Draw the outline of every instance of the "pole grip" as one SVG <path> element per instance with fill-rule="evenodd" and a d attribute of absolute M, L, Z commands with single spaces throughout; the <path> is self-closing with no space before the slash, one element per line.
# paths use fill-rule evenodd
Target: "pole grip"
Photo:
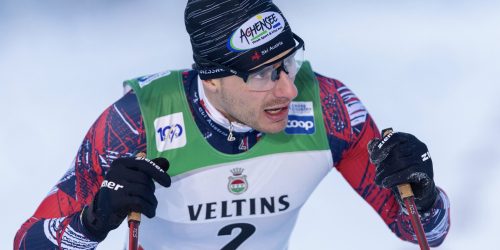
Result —
<path fill-rule="evenodd" d="M 128 221 L 134 220 L 135 221 L 140 222 L 141 220 L 141 213 L 136 212 L 133 212 L 129 213 L 128 217 Z"/>
<path fill-rule="evenodd" d="M 407 183 L 403 184 L 401 184 L 397 186 L 400 196 L 402 199 L 414 196 L 413 192 L 412 191 L 411 185 Z"/>

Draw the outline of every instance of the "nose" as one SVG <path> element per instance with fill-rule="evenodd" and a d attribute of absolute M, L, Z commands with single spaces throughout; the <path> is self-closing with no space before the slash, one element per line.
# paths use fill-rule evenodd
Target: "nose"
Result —
<path fill-rule="evenodd" d="M 287 73 L 282 70 L 280 73 L 280 77 L 279 78 L 276 82 L 276 86 L 274 87 L 273 92 L 276 97 L 283 97 L 292 100 L 298 95 L 298 92 L 294 82 L 293 79 L 290 78 Z"/>

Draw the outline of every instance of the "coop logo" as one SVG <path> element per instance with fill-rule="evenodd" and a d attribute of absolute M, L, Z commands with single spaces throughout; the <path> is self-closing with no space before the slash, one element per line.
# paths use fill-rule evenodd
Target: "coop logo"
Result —
<path fill-rule="evenodd" d="M 313 102 L 292 102 L 289 107 L 288 123 L 285 129 L 285 133 L 290 134 L 313 134 L 315 131 L 314 115 Z"/>
<path fill-rule="evenodd" d="M 183 147 L 186 145 L 186 135 L 183 117 L 183 114 L 180 112 L 176 113 L 155 119 L 154 123 L 156 134 L 156 143 L 157 151 L 160 152 L 172 149 Z"/>
<path fill-rule="evenodd" d="M 312 134 L 315 132 L 315 128 L 314 121 L 313 117 L 288 116 L 288 120 L 289 118 L 287 125 L 285 129 L 285 133 L 290 134 Z"/>
<path fill-rule="evenodd" d="M 284 18 L 278 12 L 264 12 L 251 18 L 237 29 L 228 40 L 227 45 L 228 49 L 238 52 L 241 51 L 245 51 L 263 45 L 277 36 L 284 30 L 285 24 Z"/>

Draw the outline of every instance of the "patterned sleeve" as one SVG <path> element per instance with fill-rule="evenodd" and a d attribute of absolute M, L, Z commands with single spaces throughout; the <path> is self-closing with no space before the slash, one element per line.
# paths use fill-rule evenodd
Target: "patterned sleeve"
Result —
<path fill-rule="evenodd" d="M 18 231 L 14 240 L 14 249 L 94 249 L 99 242 L 91 238 L 82 225 L 80 217 L 80 213 L 84 206 L 90 203 L 98 189 L 111 162 L 115 159 L 122 156 L 131 156 L 136 152 L 146 150 L 145 133 L 137 99 L 133 93 L 129 92 L 115 103 L 106 109 L 92 126 L 85 137 L 70 168 L 43 200 L 32 217 L 27 220 Z"/>
<path fill-rule="evenodd" d="M 329 143 L 333 158 L 335 167 L 358 194 L 373 207 L 392 231 L 401 239 L 416 243 L 416 237 L 411 225 L 410 218 L 405 209 L 401 208 L 392 191 L 378 187 L 374 182 L 375 166 L 370 163 L 367 148 L 367 144 L 371 139 L 376 137 L 380 138 L 380 133 L 371 117 L 359 99 L 343 84 L 337 80 L 317 75 L 320 87 L 320 96 L 322 103 L 323 115 Z M 440 194 L 433 207 L 430 211 L 422 215 L 423 226 L 430 245 L 437 246 L 441 244 L 446 236 L 449 229 L 449 201 L 443 190 L 439 189 Z"/>

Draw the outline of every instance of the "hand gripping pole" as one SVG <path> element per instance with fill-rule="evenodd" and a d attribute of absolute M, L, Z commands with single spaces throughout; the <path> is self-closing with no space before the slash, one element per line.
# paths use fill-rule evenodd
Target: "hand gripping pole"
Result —
<path fill-rule="evenodd" d="M 414 199 L 414 195 L 410 184 L 405 183 L 397 186 L 398 191 L 400 196 L 403 201 L 411 219 L 412 226 L 417 237 L 417 240 L 421 250 L 429 250 L 430 248 L 426 237 L 425 232 L 421 223 L 420 217 L 417 210 Z M 385 136 L 392 132 L 391 128 L 383 131 L 383 136 Z"/>

